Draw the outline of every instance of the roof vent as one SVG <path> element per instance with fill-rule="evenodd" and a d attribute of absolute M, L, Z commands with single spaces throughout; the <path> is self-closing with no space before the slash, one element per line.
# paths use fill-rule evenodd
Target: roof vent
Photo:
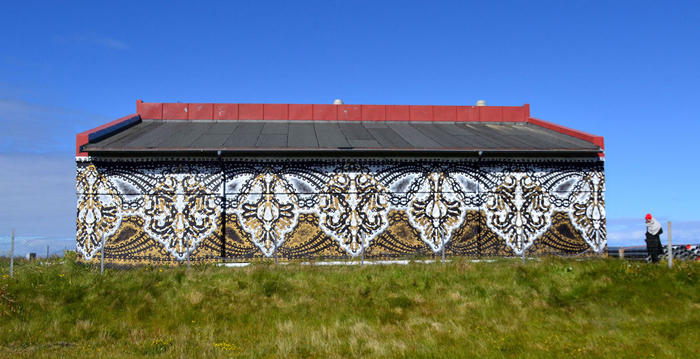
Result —
<path fill-rule="evenodd" d="M 333 103 L 335 105 L 342 105 L 343 103 L 344 102 L 340 99 L 335 99 Z"/>
<path fill-rule="evenodd" d="M 486 102 L 483 100 L 478 100 L 476 104 L 476 106 L 487 106 Z"/>

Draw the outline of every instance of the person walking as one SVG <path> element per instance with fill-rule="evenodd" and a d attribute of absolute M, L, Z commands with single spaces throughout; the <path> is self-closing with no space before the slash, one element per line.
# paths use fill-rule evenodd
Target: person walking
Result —
<path fill-rule="evenodd" d="M 661 225 L 650 213 L 645 216 L 647 230 L 646 233 L 646 238 L 647 252 L 650 256 L 653 263 L 657 263 L 659 261 L 659 257 L 663 252 L 663 251 L 659 235 L 663 233 Z"/>

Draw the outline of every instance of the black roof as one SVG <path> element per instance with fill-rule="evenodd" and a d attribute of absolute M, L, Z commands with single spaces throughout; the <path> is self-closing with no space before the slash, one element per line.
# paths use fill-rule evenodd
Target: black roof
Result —
<path fill-rule="evenodd" d="M 461 153 L 471 151 L 512 152 L 555 152 L 600 153 L 602 149 L 590 142 L 536 125 L 524 122 L 448 122 L 388 121 L 384 122 L 302 121 L 239 120 L 142 120 L 120 132 L 114 133 L 83 146 L 83 150 L 93 155 L 132 152 L 205 152 L 210 151 L 241 152 L 319 152 L 330 151 L 334 152 L 351 150 L 375 152 L 411 153 L 420 152 L 443 152 Z"/>

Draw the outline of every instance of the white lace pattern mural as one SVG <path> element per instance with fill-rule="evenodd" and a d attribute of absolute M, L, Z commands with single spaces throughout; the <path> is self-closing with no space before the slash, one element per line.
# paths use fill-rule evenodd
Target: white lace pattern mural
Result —
<path fill-rule="evenodd" d="M 101 250 L 100 238 L 104 234 L 124 261 L 149 251 L 149 256 L 177 261 L 206 252 L 207 258 L 253 256 L 272 257 L 277 251 L 289 257 L 313 257 L 322 252 L 335 256 L 357 256 L 363 251 L 376 256 L 411 255 L 411 251 L 434 253 L 447 249 L 453 254 L 473 255 L 486 241 L 504 255 L 520 255 L 531 249 L 563 253 L 602 252 L 606 245 L 604 182 L 603 162 L 593 159 L 532 159 L 528 160 L 492 159 L 485 161 L 432 159 L 428 160 L 374 159 L 268 161 L 241 159 L 219 161 L 208 159 L 93 159 L 78 163 L 77 193 L 78 197 L 77 249 L 87 261 Z"/>

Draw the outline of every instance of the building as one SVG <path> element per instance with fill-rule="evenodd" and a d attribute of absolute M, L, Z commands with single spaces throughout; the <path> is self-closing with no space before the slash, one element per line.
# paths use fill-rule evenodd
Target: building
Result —
<path fill-rule="evenodd" d="M 391 258 L 438 255 L 457 256 L 515 256 L 538 253 L 568 254 L 603 253 L 606 246 L 604 155 L 603 138 L 530 117 L 530 106 L 450 106 L 250 104 L 145 103 L 138 100 L 136 113 L 77 135 L 77 249 L 86 261 L 98 257 L 105 237 L 105 258 L 116 263 L 172 263 L 188 259 L 196 261 L 244 260 L 277 256 L 282 259 L 346 258 Z"/>

